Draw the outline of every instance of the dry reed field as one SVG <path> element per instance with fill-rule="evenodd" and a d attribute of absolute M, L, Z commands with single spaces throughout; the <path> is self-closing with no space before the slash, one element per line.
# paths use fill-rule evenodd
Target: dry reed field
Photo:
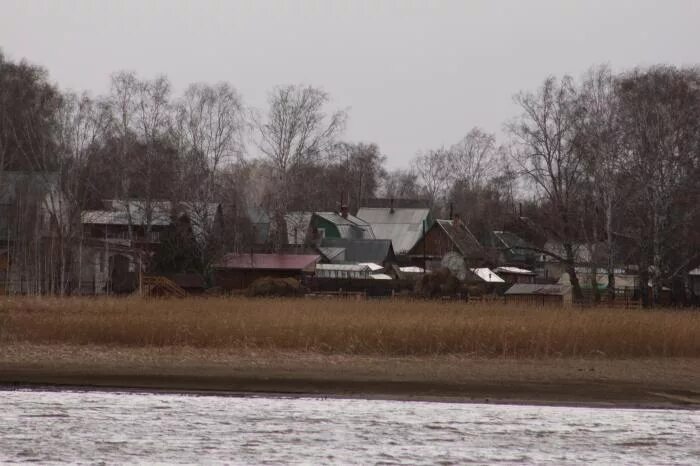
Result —
<path fill-rule="evenodd" d="M 339 354 L 403 356 L 423 356 L 453 354 L 475 357 L 534 358 L 615 358 L 700 357 L 700 313 L 695 311 L 643 310 L 567 309 L 509 307 L 502 304 L 387 300 L 383 301 L 365 301 L 326 299 L 250 299 L 246 298 L 168 299 L 108 298 L 1 298 L 0 303 L 0 347 L 13 344 L 66 345 L 103 345 L 117 347 L 184 347 L 218 349 L 254 349 Z"/>

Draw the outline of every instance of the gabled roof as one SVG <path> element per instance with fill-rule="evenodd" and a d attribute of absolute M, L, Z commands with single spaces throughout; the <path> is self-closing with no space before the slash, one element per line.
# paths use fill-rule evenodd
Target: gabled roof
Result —
<path fill-rule="evenodd" d="M 326 260 L 331 261 L 336 260 L 345 261 L 345 248 L 341 247 L 319 247 L 318 250 L 323 256 Z"/>
<path fill-rule="evenodd" d="M 344 260 L 351 262 L 372 262 L 381 264 L 389 259 L 393 259 L 393 249 L 391 240 L 383 239 L 355 239 L 333 238 L 324 238 L 321 243 L 321 248 L 343 248 L 345 253 Z"/>
<path fill-rule="evenodd" d="M 394 250 L 397 254 L 406 253 L 411 250 L 423 235 L 423 223 L 425 222 L 426 229 L 431 226 L 427 224 L 430 219 L 430 210 L 426 208 L 377 208 L 363 207 L 358 210 L 357 216 L 371 225 L 375 237 L 379 239 L 388 239 L 392 241 Z"/>
<path fill-rule="evenodd" d="M 485 253 L 483 248 L 476 238 L 463 223 L 456 224 L 451 220 L 436 220 L 437 226 L 443 230 L 463 256 L 469 258 L 480 258 L 484 257 Z"/>
<path fill-rule="evenodd" d="M 306 270 L 314 268 L 321 257 L 317 255 L 299 254 L 243 254 L 231 253 L 226 255 L 213 266 L 216 269 L 284 270 Z"/>

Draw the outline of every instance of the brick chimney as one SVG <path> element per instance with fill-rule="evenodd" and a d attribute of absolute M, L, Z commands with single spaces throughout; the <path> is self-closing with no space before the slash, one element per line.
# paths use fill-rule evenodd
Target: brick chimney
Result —
<path fill-rule="evenodd" d="M 460 215 L 456 213 L 454 213 L 452 217 L 453 225 L 458 228 L 462 227 L 462 223 Z"/>
<path fill-rule="evenodd" d="M 348 208 L 347 204 L 342 204 L 341 207 L 341 215 L 343 218 L 347 218 L 348 216 Z"/>

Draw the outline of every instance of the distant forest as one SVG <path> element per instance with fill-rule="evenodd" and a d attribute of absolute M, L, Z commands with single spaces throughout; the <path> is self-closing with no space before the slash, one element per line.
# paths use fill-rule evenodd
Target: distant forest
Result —
<path fill-rule="evenodd" d="M 194 83 L 176 96 L 167 77 L 143 78 L 132 72 L 114 72 L 107 95 L 96 96 L 59 89 L 44 68 L 25 61 L 11 62 L 0 53 L 0 185 L 5 171 L 54 172 L 67 205 L 61 233 L 67 244 L 80 232 L 80 212 L 99 207 L 103 199 L 128 199 L 217 202 L 240 209 L 258 208 L 269 213 L 278 232 L 274 240 L 280 247 L 285 241 L 284 215 L 291 211 L 338 210 L 342 201 L 353 212 L 373 197 L 425 199 L 438 219 L 457 212 L 477 237 L 508 224 L 514 217 L 527 218 L 542 237 L 557 241 L 564 249 L 556 253 L 562 261 L 574 263 L 573 244 L 602 242 L 608 245 L 609 269 L 614 268 L 615 238 L 623 237 L 637 246 L 640 280 L 669 285 L 700 261 L 700 67 L 651 66 L 615 74 L 607 66 L 595 67 L 581 77 L 545 77 L 540 87 L 513 96 L 520 112 L 504 124 L 506 141 L 478 127 L 466 128 L 464 136 L 452 145 L 418 153 L 406 169 L 389 170 L 378 144 L 343 140 L 347 111 L 333 109 L 331 97 L 321 89 L 304 85 L 277 86 L 269 91 L 267 109 L 249 108 L 232 83 Z"/>

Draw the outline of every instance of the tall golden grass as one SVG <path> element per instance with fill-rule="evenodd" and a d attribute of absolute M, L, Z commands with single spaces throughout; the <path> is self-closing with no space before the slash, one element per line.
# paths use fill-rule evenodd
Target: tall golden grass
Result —
<path fill-rule="evenodd" d="M 258 299 L 236 298 L 183 299 L 95 298 L 2 298 L 0 302 L 0 345 L 16 342 L 44 344 L 103 345 L 134 347 L 158 347 L 181 346 L 208 348 L 249 348 L 343 354 L 414 355 L 458 354 L 480 357 L 538 358 L 598 356 L 612 358 L 665 357 L 700 357 L 700 313 L 691 311 L 645 310 L 566 309 L 511 307 L 500 304 L 469 304 L 453 302 L 403 301 L 366 301 L 319 299 Z"/>

